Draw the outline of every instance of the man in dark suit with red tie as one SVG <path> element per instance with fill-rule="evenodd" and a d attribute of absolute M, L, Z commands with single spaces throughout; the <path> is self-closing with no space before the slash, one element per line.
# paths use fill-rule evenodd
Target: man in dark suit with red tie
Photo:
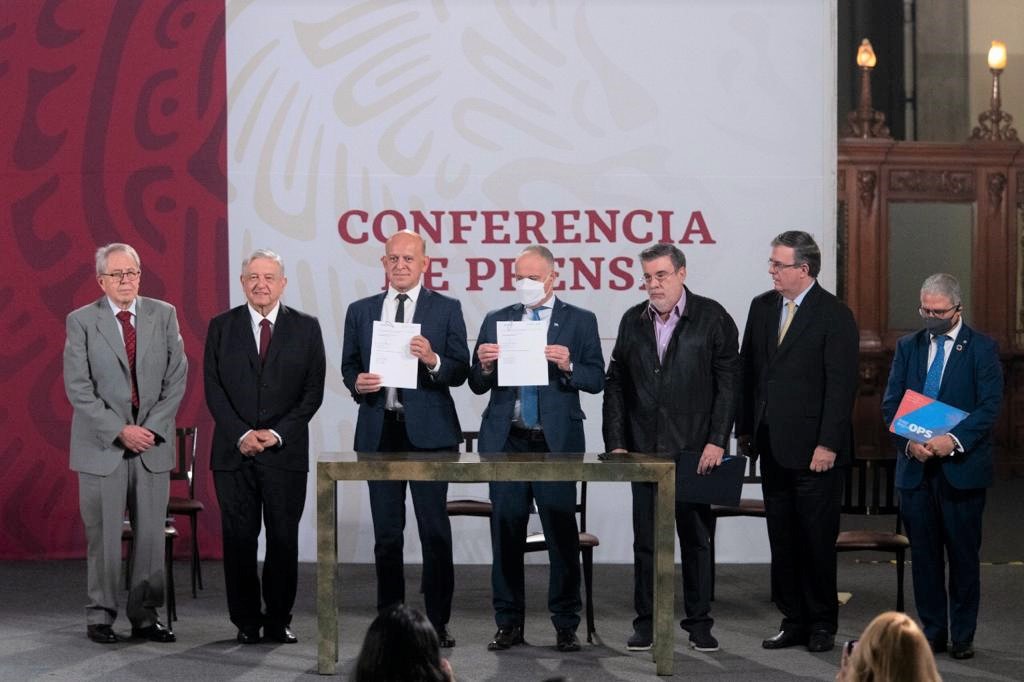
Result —
<path fill-rule="evenodd" d="M 853 454 L 851 415 L 857 387 L 860 335 L 850 309 L 816 282 L 822 260 L 820 251 L 811 234 L 787 230 L 773 239 L 768 271 L 775 287 L 752 300 L 742 343 L 743 395 L 735 427 L 741 452 L 752 457 L 760 456 L 771 559 L 772 595 L 783 617 L 779 632 L 761 643 L 768 650 L 805 644 L 810 652 L 823 652 L 833 649 L 838 617 L 835 540 L 838 536 L 844 471 Z"/>
<path fill-rule="evenodd" d="M 465 383 L 470 367 L 464 319 L 459 301 L 422 287 L 421 279 L 429 264 L 424 239 L 415 232 L 399 231 L 387 240 L 381 261 L 389 282 L 387 291 L 354 302 L 348 308 L 345 322 L 341 369 L 344 381 L 359 406 L 354 448 L 362 452 L 457 451 L 463 437 L 450 389 Z M 407 482 L 413 501 L 423 553 L 422 589 L 426 614 L 437 633 L 442 647 L 449 648 L 456 643 L 448 629 L 454 585 L 451 529 L 446 509 L 447 481 Z M 405 601 L 404 564 L 404 541 L 406 481 L 370 481 L 368 485 L 375 540 L 375 560 L 378 584 L 377 605 L 380 612 Z M 412 337 L 408 351 L 418 359 L 416 389 L 384 387 L 380 375 L 369 371 L 375 322 L 420 323 L 420 333 Z"/>
<path fill-rule="evenodd" d="M 957 659 L 971 659 L 980 597 L 980 550 L 983 512 L 987 488 L 992 485 L 993 469 L 991 435 L 1002 399 L 1003 379 L 996 342 L 963 322 L 960 285 L 953 276 L 939 273 L 926 278 L 920 293 L 920 312 L 925 328 L 899 340 L 882 405 L 885 424 L 891 423 L 906 390 L 913 390 L 969 413 L 948 433 L 917 443 L 894 435 L 897 451 L 896 485 L 900 494 L 901 510 L 911 544 L 915 604 L 926 636 L 934 652 L 946 651 L 951 639 L 950 655 Z M 945 565 L 948 557 L 949 587 L 947 595 Z"/>
<path fill-rule="evenodd" d="M 298 641 L 290 626 L 297 586 L 298 528 L 304 506 L 309 458 L 308 424 L 322 403 L 326 366 L 323 339 L 318 319 L 279 303 L 287 282 L 281 257 L 272 251 L 258 250 L 243 261 L 240 281 L 248 302 L 212 319 L 206 339 L 204 370 L 206 401 L 215 422 L 211 461 L 222 520 L 225 580 L 230 617 L 238 629 L 237 640 L 246 645 L 266 639 L 285 644 Z M 261 521 L 266 526 L 266 552 L 261 587 L 256 560 Z"/>

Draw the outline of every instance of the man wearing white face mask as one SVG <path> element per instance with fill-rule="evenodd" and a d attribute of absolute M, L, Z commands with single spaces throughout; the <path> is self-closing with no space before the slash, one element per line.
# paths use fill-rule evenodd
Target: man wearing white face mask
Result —
<path fill-rule="evenodd" d="M 528 246 L 520 253 L 515 264 L 516 289 L 520 302 L 489 313 L 482 324 L 468 381 L 476 394 L 491 393 L 482 421 L 478 445 L 481 452 L 582 452 L 586 450 L 579 392 L 598 393 L 604 385 L 604 364 L 596 318 L 592 312 L 567 304 L 553 295 L 558 276 L 553 255 L 543 246 Z M 523 558 L 531 499 L 535 499 L 549 548 L 550 570 L 548 603 L 556 633 L 556 648 L 566 653 L 581 648 L 575 632 L 580 620 L 580 576 L 575 482 L 502 482 L 491 484 L 492 584 L 497 632 L 487 649 L 500 651 L 523 643 L 525 601 Z M 547 327 L 548 384 L 534 387 L 499 386 L 500 349 L 496 341 L 497 321 L 541 320 Z"/>

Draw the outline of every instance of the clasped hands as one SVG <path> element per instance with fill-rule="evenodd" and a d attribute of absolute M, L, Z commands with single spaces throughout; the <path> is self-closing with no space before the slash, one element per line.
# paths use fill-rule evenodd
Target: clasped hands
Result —
<path fill-rule="evenodd" d="M 120 432 L 118 437 L 124 447 L 137 455 L 147 450 L 156 443 L 156 438 L 154 434 L 144 427 L 133 425 L 125 425 Z"/>
<path fill-rule="evenodd" d="M 911 441 L 908 444 L 907 452 L 917 460 L 923 463 L 932 457 L 945 457 L 951 455 L 955 449 L 956 445 L 952 436 L 948 434 L 938 436 L 934 437 L 922 444 Z"/>
<path fill-rule="evenodd" d="M 239 449 L 244 456 L 254 456 L 259 453 L 278 444 L 278 439 L 270 429 L 261 429 L 259 430 L 252 430 L 243 437 L 239 445 Z"/>
<path fill-rule="evenodd" d="M 569 372 L 571 367 L 571 355 L 569 349 L 563 345 L 546 345 L 544 352 L 546 360 L 555 364 L 562 372 Z M 497 343 L 484 343 L 479 345 L 477 353 L 483 372 L 488 374 L 494 371 L 495 365 L 501 352 Z"/>
<path fill-rule="evenodd" d="M 412 355 L 428 368 L 436 367 L 439 359 L 432 349 L 430 341 L 422 335 L 417 335 L 411 338 L 409 349 Z M 374 393 L 381 389 L 381 376 L 375 373 L 366 372 L 356 375 L 355 388 L 358 394 Z"/>

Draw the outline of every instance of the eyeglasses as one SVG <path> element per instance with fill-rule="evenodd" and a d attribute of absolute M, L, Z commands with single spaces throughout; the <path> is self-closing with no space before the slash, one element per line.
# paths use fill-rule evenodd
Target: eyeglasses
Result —
<path fill-rule="evenodd" d="M 931 309 L 923 307 L 919 307 L 918 311 L 921 317 L 942 317 L 961 308 L 961 304 L 958 304 L 943 310 L 935 309 Z"/>
<path fill-rule="evenodd" d="M 119 282 L 121 281 L 134 282 L 138 279 L 141 273 L 136 270 L 128 270 L 124 271 L 119 270 L 107 273 L 101 273 L 102 276 L 109 277 Z"/>
<path fill-rule="evenodd" d="M 802 267 L 803 263 L 798 263 L 786 264 L 772 259 L 768 259 L 769 269 L 771 271 L 780 271 L 789 268 L 798 268 Z"/>
<path fill-rule="evenodd" d="M 678 272 L 678 270 L 673 271 L 660 271 L 653 274 L 643 273 L 642 278 L 645 284 L 650 284 L 652 280 L 660 284 Z"/>

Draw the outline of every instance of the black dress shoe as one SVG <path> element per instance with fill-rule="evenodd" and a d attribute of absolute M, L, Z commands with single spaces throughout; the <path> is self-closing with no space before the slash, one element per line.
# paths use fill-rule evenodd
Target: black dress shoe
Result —
<path fill-rule="evenodd" d="M 521 625 L 499 627 L 492 641 L 487 646 L 489 651 L 505 650 L 524 643 L 523 628 Z"/>
<path fill-rule="evenodd" d="M 298 639 L 288 625 L 282 626 L 264 626 L 264 634 L 265 638 L 278 642 L 278 643 L 291 644 L 297 643 Z"/>
<path fill-rule="evenodd" d="M 826 631 L 815 631 L 810 634 L 807 646 L 808 651 L 817 653 L 830 651 L 834 648 L 835 640 L 834 635 Z"/>
<path fill-rule="evenodd" d="M 156 621 L 152 624 L 145 627 L 133 627 L 131 632 L 132 638 L 139 638 L 154 642 L 163 643 L 170 643 L 176 641 L 176 636 L 168 628 L 158 621 Z"/>
<path fill-rule="evenodd" d="M 559 652 L 572 652 L 579 651 L 581 647 L 574 629 L 570 628 L 562 628 L 556 630 L 556 647 Z"/>
<path fill-rule="evenodd" d="M 651 649 L 653 641 L 652 633 L 641 630 L 634 630 L 634 632 L 627 642 L 627 650 L 632 651 L 646 651 Z"/>
<path fill-rule="evenodd" d="M 439 644 L 441 648 L 451 648 L 455 646 L 456 642 L 454 638 L 449 631 L 447 626 L 442 626 L 437 632 L 439 640 Z"/>
<path fill-rule="evenodd" d="M 117 643 L 119 639 L 112 629 L 111 624 L 92 624 L 87 626 L 87 635 L 90 640 L 97 643 L 106 644 Z"/>
<path fill-rule="evenodd" d="M 779 631 L 776 635 L 770 638 L 763 640 L 762 647 L 770 650 L 786 648 L 799 645 L 804 645 L 808 643 L 808 637 L 803 631 L 792 629 L 786 630 L 784 629 Z"/>
<path fill-rule="evenodd" d="M 236 639 L 240 644 L 256 644 L 260 643 L 262 639 L 260 635 L 260 628 L 258 627 L 239 628 Z"/>
<path fill-rule="evenodd" d="M 973 647 L 973 642 L 953 642 L 950 652 L 951 657 L 958 660 L 965 660 L 973 658 L 975 654 Z"/>
<path fill-rule="evenodd" d="M 946 652 L 948 648 L 947 640 L 943 638 L 942 640 L 929 640 L 929 645 L 933 654 L 937 654 Z"/>

